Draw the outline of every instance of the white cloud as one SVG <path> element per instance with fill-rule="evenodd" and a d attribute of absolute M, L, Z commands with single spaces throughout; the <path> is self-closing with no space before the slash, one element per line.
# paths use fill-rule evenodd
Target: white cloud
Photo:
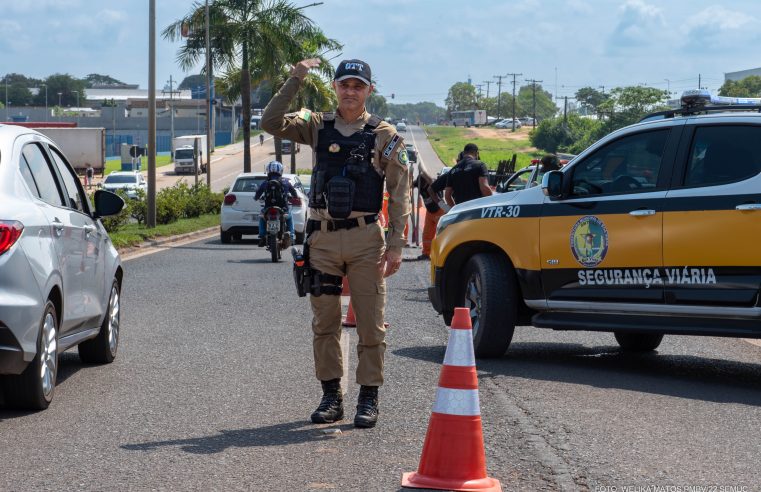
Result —
<path fill-rule="evenodd" d="M 745 46 L 749 44 L 758 43 L 760 35 L 755 27 L 759 19 L 751 14 L 730 10 L 722 6 L 714 5 L 706 8 L 687 19 L 684 26 L 682 49 L 688 52 L 697 52 L 701 53 L 733 50 L 741 46 Z"/>
<path fill-rule="evenodd" d="M 663 40 L 666 26 L 666 22 L 661 9 L 642 0 L 627 0 L 619 9 L 619 17 L 618 22 L 608 38 L 609 51 L 615 51 L 622 48 L 638 48 Z"/>

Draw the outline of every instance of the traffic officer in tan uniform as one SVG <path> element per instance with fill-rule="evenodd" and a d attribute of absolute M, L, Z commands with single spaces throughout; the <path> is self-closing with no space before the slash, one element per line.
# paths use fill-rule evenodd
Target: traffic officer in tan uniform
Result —
<path fill-rule="evenodd" d="M 357 322 L 358 346 L 357 384 L 361 384 L 354 423 L 355 427 L 374 427 L 378 414 L 378 387 L 382 385 L 385 344 L 384 314 L 386 287 L 384 278 L 395 273 L 401 265 L 401 251 L 406 242 L 404 231 L 409 213 L 409 167 L 404 142 L 392 126 L 366 111 L 365 102 L 373 89 L 370 66 L 361 60 L 345 60 L 338 65 L 333 83 L 339 106 L 334 113 L 317 113 L 306 109 L 290 114 L 286 113 L 308 71 L 320 64 L 319 58 L 300 61 L 293 69 L 291 76 L 266 107 L 261 120 L 261 127 L 272 135 L 311 146 L 314 150 L 312 183 L 309 197 L 310 217 L 307 227 L 308 263 L 320 286 L 309 292 L 313 314 L 312 329 L 316 376 L 322 382 L 323 398 L 310 419 L 316 423 L 331 423 L 343 418 L 343 405 L 340 381 L 342 375 L 340 282 L 347 275 L 351 288 L 352 303 Z M 386 239 L 378 220 L 383 201 L 384 182 L 389 195 L 389 227 Z"/>

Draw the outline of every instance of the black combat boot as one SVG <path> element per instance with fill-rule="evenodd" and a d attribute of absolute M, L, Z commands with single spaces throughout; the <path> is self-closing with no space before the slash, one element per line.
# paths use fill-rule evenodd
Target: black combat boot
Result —
<path fill-rule="evenodd" d="M 366 386 L 362 385 L 360 389 L 358 400 L 357 411 L 354 420 L 355 427 L 362 428 L 371 428 L 375 426 L 378 418 L 378 386 Z"/>
<path fill-rule="evenodd" d="M 322 399 L 317 409 L 311 415 L 311 421 L 314 423 L 332 423 L 342 419 L 344 414 L 342 396 L 340 384 L 340 378 L 327 381 L 321 381 L 323 393 Z"/>

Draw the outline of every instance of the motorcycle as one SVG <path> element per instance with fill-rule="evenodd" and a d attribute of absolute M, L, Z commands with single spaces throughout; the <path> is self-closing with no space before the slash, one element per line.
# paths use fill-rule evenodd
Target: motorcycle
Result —
<path fill-rule="evenodd" d="M 271 254 L 272 263 L 280 260 L 282 251 L 290 246 L 291 238 L 286 222 L 287 213 L 283 208 L 271 206 L 263 212 L 266 226 L 266 248 Z"/>

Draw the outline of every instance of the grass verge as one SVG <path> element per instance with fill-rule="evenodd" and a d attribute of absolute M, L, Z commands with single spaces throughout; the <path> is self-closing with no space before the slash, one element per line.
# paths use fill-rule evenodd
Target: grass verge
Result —
<path fill-rule="evenodd" d="M 442 162 L 449 166 L 454 165 L 456 157 L 467 143 L 474 143 L 478 146 L 481 159 L 491 169 L 496 169 L 499 161 L 511 159 L 513 154 L 517 154 L 516 169 L 520 169 L 530 164 L 531 159 L 541 157 L 544 153 L 532 147 L 527 134 L 525 138 L 505 139 L 473 136 L 474 130 L 465 128 L 441 126 L 427 126 L 426 130 L 430 143 Z"/>
<path fill-rule="evenodd" d="M 175 222 L 163 225 L 159 225 L 154 228 L 148 228 L 147 226 L 134 223 L 125 225 L 117 231 L 109 234 L 110 237 L 115 247 L 120 248 L 135 246 L 147 240 L 162 237 L 189 233 L 215 226 L 219 226 L 220 222 L 220 214 L 207 214 L 191 219 L 181 219 Z"/>

